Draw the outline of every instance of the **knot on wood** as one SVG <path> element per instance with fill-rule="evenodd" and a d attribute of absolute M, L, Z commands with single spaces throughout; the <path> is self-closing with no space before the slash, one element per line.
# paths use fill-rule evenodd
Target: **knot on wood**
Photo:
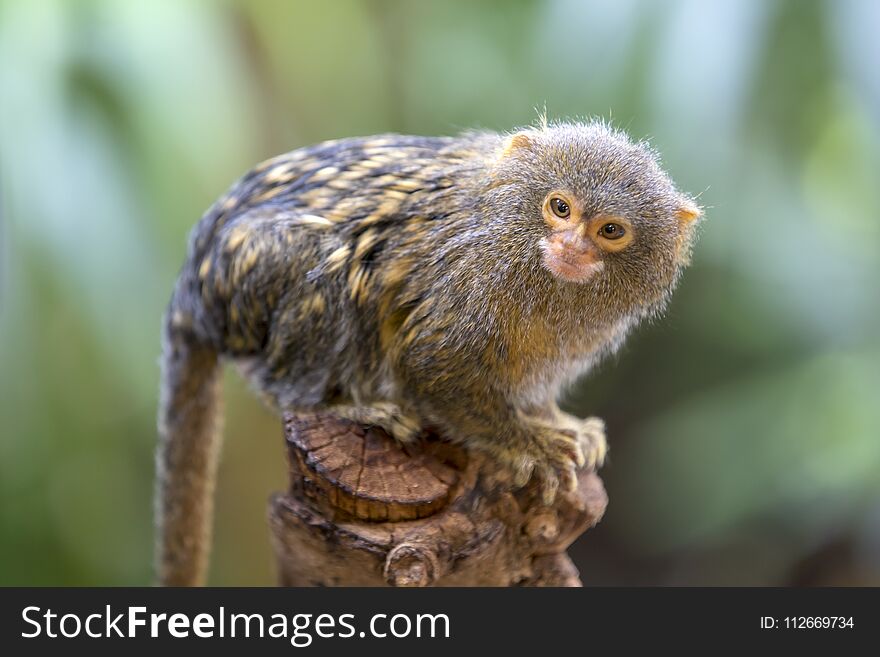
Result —
<path fill-rule="evenodd" d="M 439 566 L 437 557 L 433 550 L 428 547 L 408 543 L 404 543 L 394 547 L 387 555 L 384 571 L 385 580 L 391 585 L 397 587 L 424 587 L 433 584 L 439 575 Z"/>
<path fill-rule="evenodd" d="M 549 510 L 540 510 L 533 514 L 527 521 L 525 527 L 528 535 L 535 544 L 551 544 L 559 537 L 559 530 L 557 514 Z"/>

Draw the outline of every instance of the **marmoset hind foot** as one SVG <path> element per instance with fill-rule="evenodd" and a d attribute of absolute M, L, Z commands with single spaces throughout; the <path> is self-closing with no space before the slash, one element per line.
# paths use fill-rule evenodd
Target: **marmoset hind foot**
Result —
<path fill-rule="evenodd" d="M 411 443 L 417 439 L 422 430 L 421 424 L 417 418 L 404 412 L 399 405 L 390 402 L 376 402 L 366 406 L 340 405 L 329 406 L 326 410 L 336 416 L 359 424 L 378 427 L 382 429 L 398 442 L 402 444 Z"/>
<path fill-rule="evenodd" d="M 519 415 L 526 433 L 519 439 L 501 446 L 493 445 L 489 450 L 497 461 L 501 462 L 503 469 L 495 482 L 514 488 L 522 488 L 534 476 L 540 483 L 543 503 L 553 504 L 559 489 L 570 493 L 577 487 L 577 468 L 595 469 L 601 466 L 607 453 L 607 445 L 603 420 L 596 417 L 581 419 L 555 409 L 546 416 Z"/>
<path fill-rule="evenodd" d="M 584 457 L 584 468 L 595 470 L 602 466 L 607 455 L 608 449 L 605 430 L 605 423 L 601 418 L 593 416 L 583 419 L 557 410 L 557 417 L 562 425 L 575 432 Z"/>

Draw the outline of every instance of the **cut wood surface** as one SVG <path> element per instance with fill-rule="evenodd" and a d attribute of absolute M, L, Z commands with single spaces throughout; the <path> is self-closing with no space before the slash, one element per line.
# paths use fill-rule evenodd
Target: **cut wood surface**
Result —
<path fill-rule="evenodd" d="M 285 434 L 290 466 L 290 490 L 272 497 L 269 513 L 280 584 L 290 586 L 429 586 L 581 586 L 579 574 L 564 550 L 583 532 L 600 520 L 608 501 L 602 482 L 594 472 L 580 471 L 577 490 L 559 495 L 553 505 L 545 507 L 535 484 L 514 492 L 489 484 L 500 477 L 489 459 L 429 436 L 410 446 L 400 446 L 379 428 L 362 426 L 327 414 L 285 415 Z"/>

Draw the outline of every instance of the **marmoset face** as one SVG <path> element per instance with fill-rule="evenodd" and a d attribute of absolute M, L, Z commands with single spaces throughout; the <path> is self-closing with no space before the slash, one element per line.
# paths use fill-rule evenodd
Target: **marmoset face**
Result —
<path fill-rule="evenodd" d="M 688 263 L 694 227 L 702 212 L 692 200 L 678 191 L 658 163 L 657 156 L 647 145 L 633 143 L 624 135 L 600 123 L 552 125 L 511 136 L 504 154 L 505 164 L 521 174 L 527 171 L 528 199 L 522 207 L 533 230 L 542 267 L 562 284 L 580 285 L 598 302 L 623 310 L 627 307 L 648 307 L 662 302 L 672 289 L 682 268 Z"/>
<path fill-rule="evenodd" d="M 633 224 L 627 217 L 602 213 L 592 215 L 584 211 L 581 203 L 565 190 L 554 190 L 546 196 L 542 209 L 542 216 L 549 230 L 548 234 L 540 242 L 544 266 L 555 276 L 564 282 L 585 283 L 603 270 L 605 266 L 605 254 L 619 253 L 631 245 L 635 237 Z"/>

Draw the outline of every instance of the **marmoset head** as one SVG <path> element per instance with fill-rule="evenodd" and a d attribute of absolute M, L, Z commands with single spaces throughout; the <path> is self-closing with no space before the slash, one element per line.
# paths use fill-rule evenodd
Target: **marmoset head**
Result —
<path fill-rule="evenodd" d="M 604 304 L 608 309 L 650 312 L 662 305 L 689 259 L 694 228 L 702 212 L 694 201 L 677 190 L 667 174 L 659 167 L 657 155 L 644 143 L 633 143 L 622 133 L 598 122 L 551 124 L 518 132 L 506 138 L 493 174 L 497 188 L 507 200 L 516 195 L 515 207 L 502 212 L 516 226 L 509 226 L 533 246 L 532 256 L 558 284 L 582 286 L 595 305 Z M 491 205 L 497 204 L 501 195 L 493 191 Z"/>

